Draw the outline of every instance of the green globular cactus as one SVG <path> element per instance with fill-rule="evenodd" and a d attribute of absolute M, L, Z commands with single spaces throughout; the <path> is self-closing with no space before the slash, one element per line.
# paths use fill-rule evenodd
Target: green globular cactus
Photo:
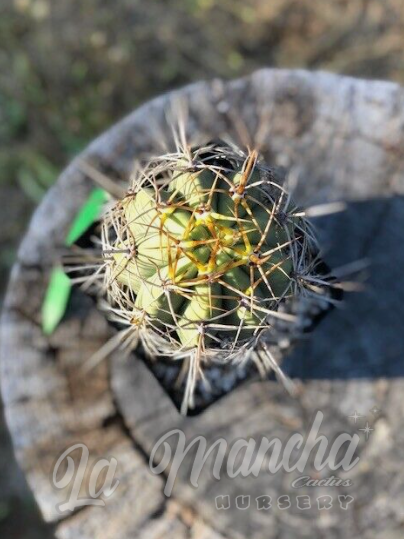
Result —
<path fill-rule="evenodd" d="M 223 143 L 213 143 L 204 147 L 188 148 L 152 161 L 133 178 L 131 189 L 105 216 L 103 230 L 103 245 L 106 270 L 105 283 L 110 303 L 137 330 L 152 355 L 162 354 L 176 358 L 193 357 L 200 362 L 218 359 L 222 361 L 233 359 L 255 346 L 262 332 L 269 331 L 281 303 L 301 292 L 301 285 L 297 275 L 312 265 L 314 255 L 310 250 L 310 235 L 305 218 L 296 208 L 284 187 L 282 175 L 259 162 L 255 150 L 246 154 Z"/>

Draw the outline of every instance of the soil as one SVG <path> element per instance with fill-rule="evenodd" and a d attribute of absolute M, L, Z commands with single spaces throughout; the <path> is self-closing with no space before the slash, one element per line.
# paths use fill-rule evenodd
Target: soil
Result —
<path fill-rule="evenodd" d="M 147 2 L 123 0 L 113 6 L 101 0 L 88 0 L 84 3 L 76 0 L 2 0 L 0 8 L 0 182 L 0 302 L 5 289 L 8 273 L 15 257 L 16 248 L 33 210 L 60 171 L 75 154 L 100 132 L 142 102 L 157 94 L 194 80 L 218 77 L 233 78 L 265 66 L 290 67 L 295 66 L 329 70 L 361 77 L 404 81 L 404 6 L 400 0 L 320 0 L 249 0 L 188 0 L 184 2 L 177 0 Z M 0 421 L 0 533 L 1 537 L 30 539 L 52 537 L 51 530 L 43 524 L 22 474 L 14 460 L 5 424 Z"/>

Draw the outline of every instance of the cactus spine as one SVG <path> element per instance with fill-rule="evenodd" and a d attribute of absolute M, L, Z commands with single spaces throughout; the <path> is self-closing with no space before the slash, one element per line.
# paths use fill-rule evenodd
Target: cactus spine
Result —
<path fill-rule="evenodd" d="M 310 228 L 304 217 L 297 209 L 283 185 L 282 177 L 260 162 L 256 151 L 244 154 L 238 149 L 219 142 L 196 148 L 187 148 L 151 161 L 132 180 L 131 189 L 104 217 L 102 238 L 105 266 L 105 284 L 110 305 L 123 316 L 141 338 L 150 355 L 168 355 L 175 359 L 188 358 L 195 362 L 194 372 L 199 371 L 204 361 L 236 361 L 251 353 L 263 333 L 270 331 L 280 304 L 288 298 L 302 294 L 304 286 L 297 277 L 313 266 L 314 253 Z M 192 404 L 192 388 L 189 384 L 187 402 Z"/>

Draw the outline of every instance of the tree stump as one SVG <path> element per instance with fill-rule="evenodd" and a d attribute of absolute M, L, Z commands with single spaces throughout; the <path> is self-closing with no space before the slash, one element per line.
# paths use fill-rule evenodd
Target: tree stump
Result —
<path fill-rule="evenodd" d="M 45 519 L 54 524 L 59 539 L 155 538 L 234 539 L 379 537 L 398 538 L 403 536 L 404 520 L 404 427 L 404 333 L 401 328 L 404 312 L 403 250 L 404 224 L 404 91 L 398 84 L 360 80 L 324 73 L 264 69 L 238 81 L 198 83 L 148 102 L 93 142 L 81 156 L 113 178 L 128 178 L 135 157 L 157 150 L 161 132 L 170 137 L 166 114 L 173 100 L 180 98 L 188 110 L 187 127 L 192 137 L 206 141 L 228 133 L 236 141 L 259 145 L 268 163 L 289 167 L 298 179 L 295 198 L 305 204 L 347 201 L 347 212 L 322 217 L 315 220 L 326 261 L 334 268 L 366 258 L 369 262 L 365 291 L 346 294 L 343 309 L 334 310 L 284 359 L 288 374 L 303 380 L 302 396 L 293 400 L 275 380 L 252 379 L 240 386 L 196 416 L 183 418 L 144 363 L 133 354 L 128 361 L 117 352 L 86 376 L 80 367 L 115 331 L 83 292 L 76 289 L 63 322 L 50 338 L 42 334 L 39 313 L 50 272 L 73 217 L 93 185 L 74 161 L 63 173 L 37 209 L 20 249 L 8 289 L 1 326 L 2 388 L 6 416 L 18 458 Z M 169 471 L 157 476 L 150 471 L 149 457 L 156 440 L 172 429 L 182 429 L 188 442 L 203 434 L 209 446 L 220 437 L 230 445 L 238 439 L 279 438 L 284 444 L 294 432 L 306 435 L 318 410 L 325 414 L 320 432 L 331 442 L 341 433 L 359 434 L 358 463 L 348 472 L 325 470 L 317 472 L 316 478 L 337 476 L 350 479 L 352 485 L 293 488 L 292 483 L 298 476 L 316 477 L 310 462 L 304 472 L 280 470 L 275 474 L 231 478 L 224 470 L 219 481 L 206 464 L 195 488 L 188 479 L 195 451 L 187 453 L 170 497 L 163 493 Z M 88 506 L 61 513 L 57 506 L 67 500 L 72 484 L 56 489 L 51 482 L 56 461 L 64 451 L 78 443 L 86 444 L 90 455 L 80 494 L 87 494 L 91 466 L 100 458 L 117 458 L 119 486 L 103 507 Z M 307 508 L 298 507 L 297 496 L 305 495 Z M 270 495 L 273 506 L 262 508 L 257 498 L 268 501 Z M 80 451 L 70 455 L 78 465 Z M 218 509 L 218 500 L 231 506 Z"/>

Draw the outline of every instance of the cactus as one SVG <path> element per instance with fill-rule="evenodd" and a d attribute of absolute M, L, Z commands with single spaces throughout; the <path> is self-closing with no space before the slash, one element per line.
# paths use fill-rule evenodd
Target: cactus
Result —
<path fill-rule="evenodd" d="M 102 240 L 105 263 L 105 285 L 112 310 L 124 317 L 141 338 L 150 355 L 167 355 L 177 359 L 189 357 L 196 361 L 194 371 L 199 371 L 202 362 L 237 360 L 254 349 L 263 333 L 270 331 L 275 318 L 280 315 L 279 306 L 288 298 L 298 296 L 305 289 L 299 276 L 309 272 L 315 263 L 312 233 L 303 213 L 298 211 L 284 185 L 282 173 L 259 162 L 256 150 L 245 155 L 238 149 L 217 141 L 202 147 L 188 148 L 150 161 L 143 170 L 133 177 L 130 191 L 104 216 Z M 188 403 L 192 403 L 192 388 L 188 387 Z"/>

